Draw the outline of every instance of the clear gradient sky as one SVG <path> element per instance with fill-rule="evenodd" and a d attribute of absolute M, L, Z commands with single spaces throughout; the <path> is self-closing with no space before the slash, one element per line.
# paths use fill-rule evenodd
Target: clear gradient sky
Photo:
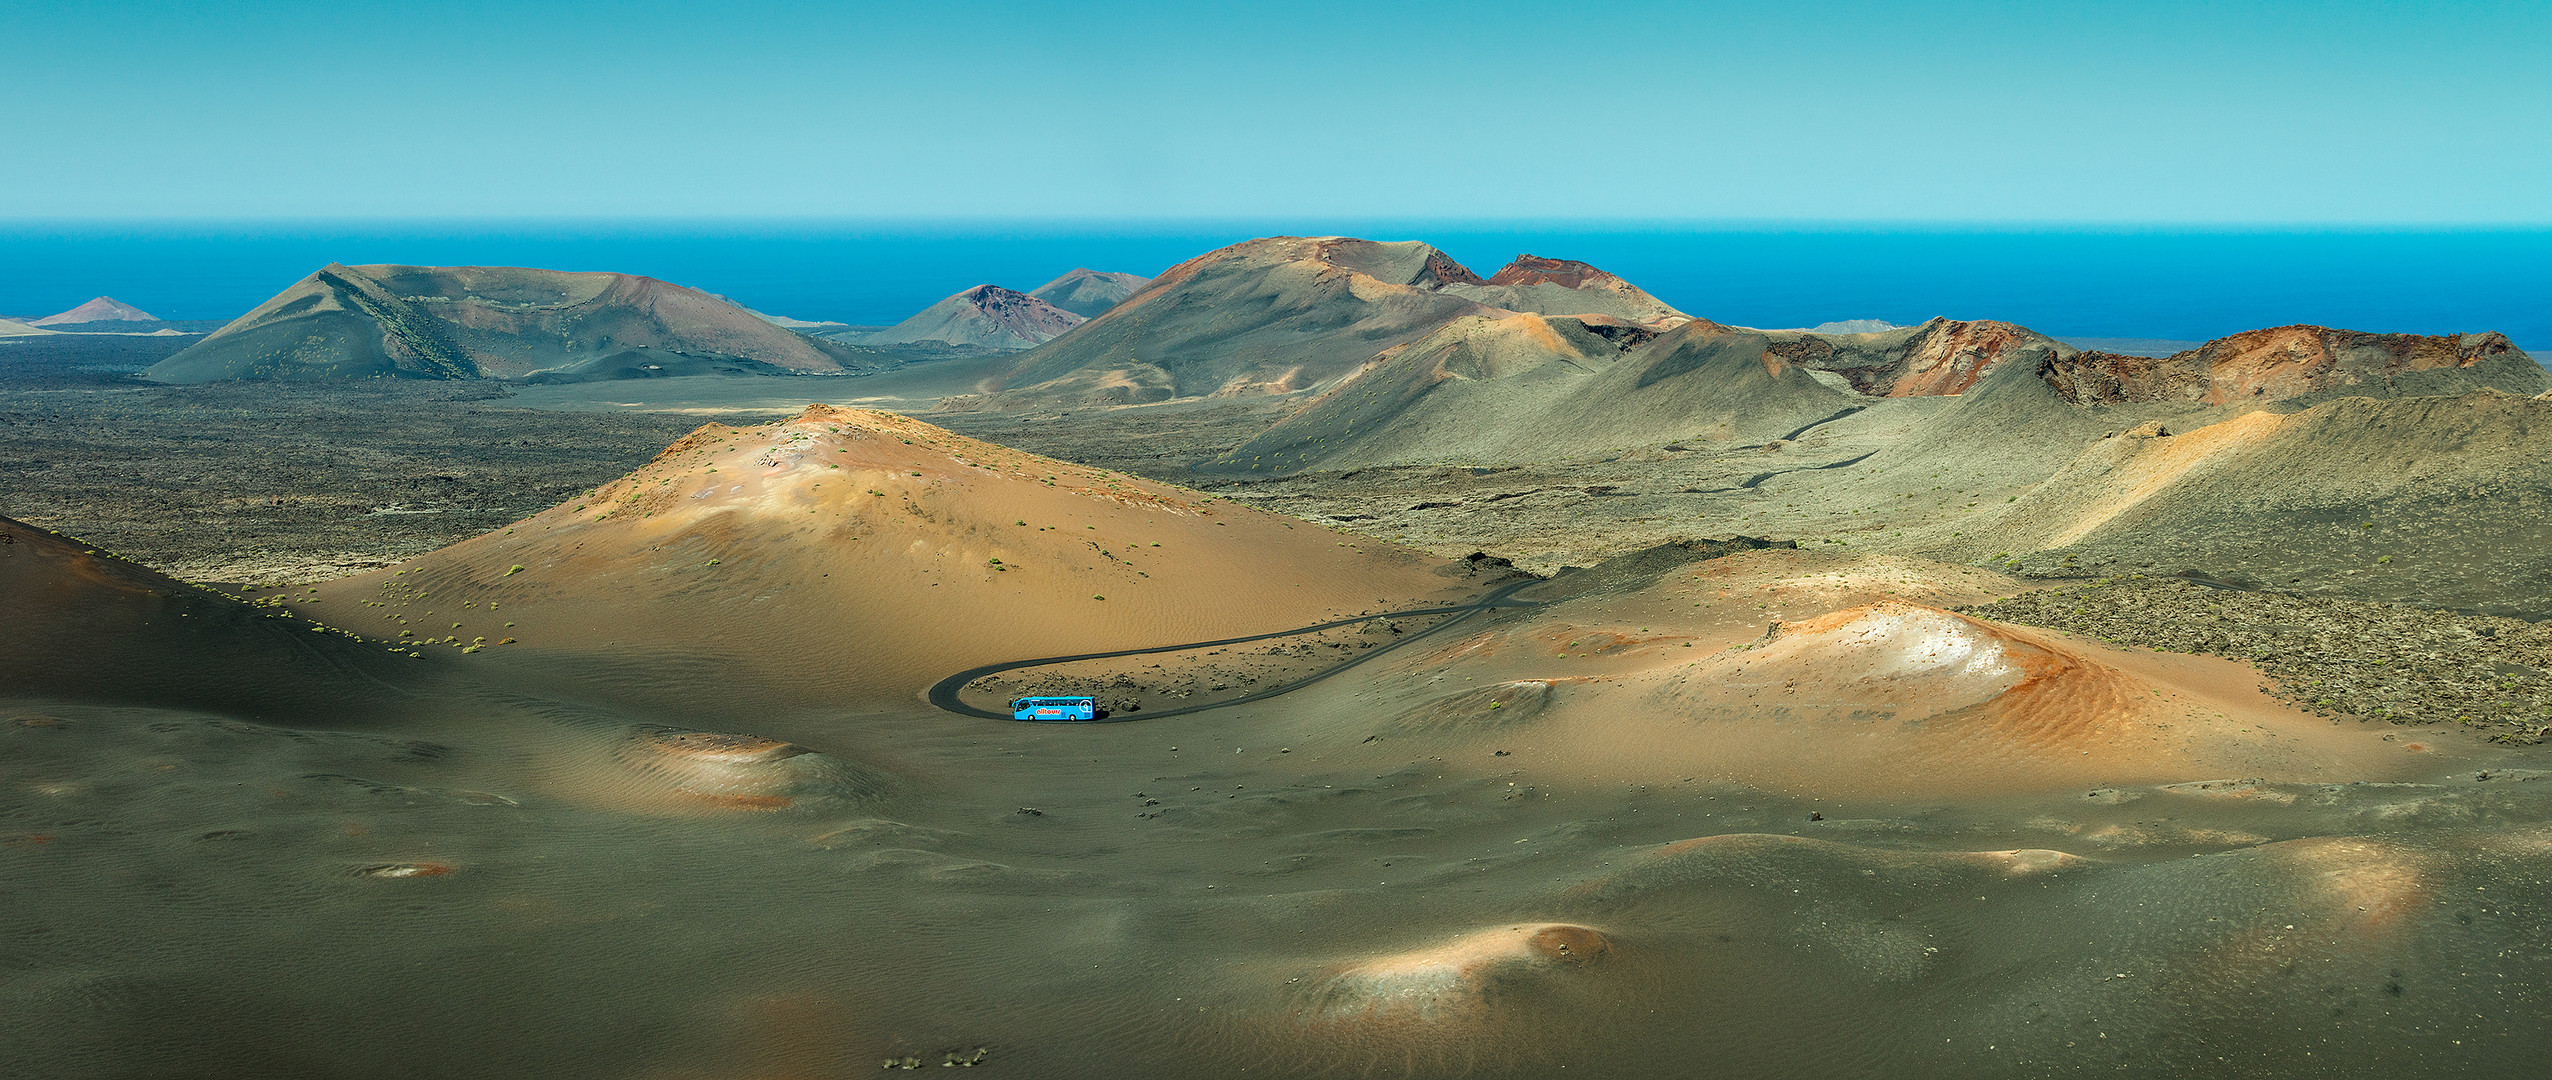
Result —
<path fill-rule="evenodd" d="M 1844 3 L 1061 3 L 878 4 L 412 0 L 400 3 L 11 1 L 0 22 L 0 219 L 119 218 L 1376 218 L 2138 223 L 2552 224 L 2552 2 Z"/>

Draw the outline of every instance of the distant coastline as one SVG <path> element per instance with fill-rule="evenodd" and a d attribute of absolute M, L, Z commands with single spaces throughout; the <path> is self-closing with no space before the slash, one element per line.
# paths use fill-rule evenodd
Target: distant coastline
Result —
<path fill-rule="evenodd" d="M 1622 276 L 1676 307 L 1729 324 L 1782 327 L 1867 318 L 1907 325 L 1935 315 L 2013 321 L 2061 338 L 2194 342 L 2257 327 L 2303 322 L 2407 334 L 2498 330 L 2540 357 L 2552 351 L 2552 230 L 2240 230 L 1755 227 L 1339 222 L 1129 225 L 695 224 L 653 222 L 197 225 L 0 223 L 0 312 L 53 312 L 103 292 L 176 320 L 229 320 L 327 261 L 503 265 L 640 273 L 719 293 L 771 314 L 865 325 L 888 325 L 955 291 L 979 284 L 1046 280 L 1079 265 L 1152 274 L 1210 248 L 1265 234 L 1337 233 L 1426 240 L 1469 262 L 1494 266 L 1522 251 L 1588 261 Z"/>

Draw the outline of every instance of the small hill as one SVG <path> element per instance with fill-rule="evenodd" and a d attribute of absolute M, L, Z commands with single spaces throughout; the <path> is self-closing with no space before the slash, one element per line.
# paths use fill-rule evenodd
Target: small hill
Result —
<path fill-rule="evenodd" d="M 1116 305 L 1148 284 L 1151 279 L 1130 273 L 1094 271 L 1086 268 L 1077 268 L 1030 291 L 1027 295 L 1086 319 L 1093 317 Z"/>
<path fill-rule="evenodd" d="M 0 319 L 0 338 L 50 335 L 56 332 L 33 326 L 27 323 L 12 320 Z"/>
<path fill-rule="evenodd" d="M 249 710 L 261 715 L 295 716 L 393 697 L 377 676 L 414 662 L 271 607 L 252 605 L 173 578 L 23 522 L 0 517 L 0 625 L 8 628 L 8 646 L 0 649 L 0 695 Z"/>
<path fill-rule="evenodd" d="M 628 477 L 499 531 L 321 590 L 328 611 L 378 602 L 376 632 L 430 609 L 445 615 L 416 621 L 432 637 L 460 643 L 516 638 L 496 653 L 587 672 L 614 692 L 731 705 L 745 686 L 766 703 L 905 700 L 947 674 L 987 662 L 1239 636 L 1476 592 L 1467 566 L 1386 546 L 1342 544 L 1331 531 L 1179 489 L 1017 452 L 890 414 L 813 405 L 797 417 L 756 427 L 704 426 Z"/>
<path fill-rule="evenodd" d="M 783 329 L 710 294 L 642 276 L 497 267 L 344 266 L 333 263 L 145 373 L 157 382 L 188 383 L 233 379 L 494 378 L 570 381 L 716 372 L 832 374 L 880 364 L 871 354 Z"/>
<path fill-rule="evenodd" d="M 1027 294 L 995 285 L 980 285 L 952 295 L 888 329 L 861 337 L 862 342 L 875 345 L 929 344 L 1009 351 L 1021 350 L 1049 341 L 1082 322 L 1084 317 Z"/>
<path fill-rule="evenodd" d="M 1486 280 L 1428 244 L 1333 237 L 1267 237 L 1226 247 L 1173 267 L 1121 303 L 1019 360 L 1014 368 L 989 380 L 983 396 L 949 401 L 949 409 L 990 409 L 1147 403 L 1187 397 L 1283 394 L 1306 390 L 1357 370 L 1383 352 L 1437 332 L 1459 317 L 1505 313 L 1574 316 L 1663 330 L 1688 318 L 1614 276 L 1582 263 L 1526 256 Z"/>
<path fill-rule="evenodd" d="M 1877 319 L 1851 319 L 1825 322 L 1806 329 L 1810 332 L 1821 334 L 1854 334 L 1883 332 L 1903 328 L 1896 324 Z"/>
<path fill-rule="evenodd" d="M 105 296 L 100 296 L 64 312 L 29 321 L 31 325 L 44 326 L 105 322 L 159 322 L 158 317 Z"/>
<path fill-rule="evenodd" d="M 1969 524 L 1954 551 L 1971 558 L 2017 553 L 2017 566 L 2045 574 L 2197 571 L 2285 588 L 2335 589 L 2387 600 L 2541 619 L 2552 613 L 2552 463 L 2541 450 L 2552 437 L 2552 401 L 2485 391 L 2473 394 L 2392 398 L 2339 396 L 2298 412 L 2258 411 L 2184 430 L 2157 422 L 2091 442 L 1998 516 Z"/>

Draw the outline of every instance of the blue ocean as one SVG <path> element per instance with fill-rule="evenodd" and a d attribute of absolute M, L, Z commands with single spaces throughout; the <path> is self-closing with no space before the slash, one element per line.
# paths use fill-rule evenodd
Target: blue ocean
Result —
<path fill-rule="evenodd" d="M 771 314 L 863 324 L 889 324 L 950 293 L 982 282 L 1027 289 L 1077 266 L 1150 274 L 1218 246 L 1261 235 L 1328 233 L 1430 241 L 1485 275 L 1519 252 L 1584 260 L 1621 275 L 1683 310 L 1726 323 L 1779 328 L 1866 317 L 1908 324 L 1934 315 L 2010 320 L 2059 337 L 2202 340 L 2260 326 L 2311 323 L 2374 331 L 2430 333 L 2500 330 L 2539 355 L 2552 353 L 2552 230 L 2256 230 L 1939 228 L 1830 225 L 1611 225 L 1372 221 L 1301 221 L 1159 224 L 832 223 L 594 223 L 0 224 L 0 315 L 49 315 L 103 293 L 169 319 L 229 319 L 326 263 L 492 264 L 640 273 L 710 290 Z"/>

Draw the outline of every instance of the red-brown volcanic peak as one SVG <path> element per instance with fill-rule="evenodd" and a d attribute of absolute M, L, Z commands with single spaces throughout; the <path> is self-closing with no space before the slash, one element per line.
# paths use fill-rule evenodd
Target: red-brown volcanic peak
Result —
<path fill-rule="evenodd" d="M 1519 254 L 1514 260 L 1491 276 L 1485 283 L 1491 285 L 1511 285 L 1556 284 L 1573 289 L 1586 287 L 1590 284 L 1617 285 L 1622 283 L 1622 279 L 1586 263 L 1573 260 L 1552 259 L 1528 254 Z"/>
<path fill-rule="evenodd" d="M 139 309 L 105 296 L 99 296 L 72 309 L 31 321 L 29 325 L 39 326 L 114 321 L 133 321 L 137 322 L 160 321 L 157 317 Z"/>
<path fill-rule="evenodd" d="M 910 344 L 932 342 L 952 346 L 970 346 L 993 349 L 1023 349 L 1049 341 L 1084 321 L 1083 317 L 1016 290 L 985 284 L 962 290 L 888 329 L 861 339 L 869 344 Z"/>
<path fill-rule="evenodd" d="M 2391 391 L 2395 380 L 2420 373 L 2468 371 L 2472 377 L 2446 389 L 2472 389 L 2484 384 L 2514 392 L 2539 392 L 2546 381 L 2541 368 L 2501 334 L 2440 335 L 2380 334 L 2296 324 L 2236 334 L 2169 357 L 2147 358 L 2089 351 L 2048 365 L 2043 376 L 2062 398 L 2072 403 L 2181 402 L 2215 405 L 2282 400 L 2351 387 L 2378 386 Z"/>
<path fill-rule="evenodd" d="M 454 644 L 520 639 L 500 650 L 633 665 L 629 691 L 738 708 L 735 686 L 752 686 L 765 703 L 906 699 L 948 673 L 987 662 L 1204 640 L 1291 628 L 1354 612 L 1465 594 L 1473 587 L 1450 562 L 1382 545 L 1343 546 L 1330 531 L 1177 488 L 1014 451 L 891 414 L 814 405 L 794 418 L 744 429 L 711 424 L 680 440 L 647 466 L 586 496 L 395 569 L 322 587 L 330 609 L 372 604 L 373 632 L 405 627 Z"/>
<path fill-rule="evenodd" d="M 2064 352 L 2054 340 L 2017 325 L 1995 321 L 1964 321 L 1935 318 L 1918 326 L 1867 334 L 1833 335 L 1799 331 L 1768 331 L 1774 342 L 1765 350 L 1799 366 L 1842 376 L 1857 393 L 1882 397 L 1951 396 L 1964 394 L 1998 364 L 2022 354 L 2052 357 Z"/>

